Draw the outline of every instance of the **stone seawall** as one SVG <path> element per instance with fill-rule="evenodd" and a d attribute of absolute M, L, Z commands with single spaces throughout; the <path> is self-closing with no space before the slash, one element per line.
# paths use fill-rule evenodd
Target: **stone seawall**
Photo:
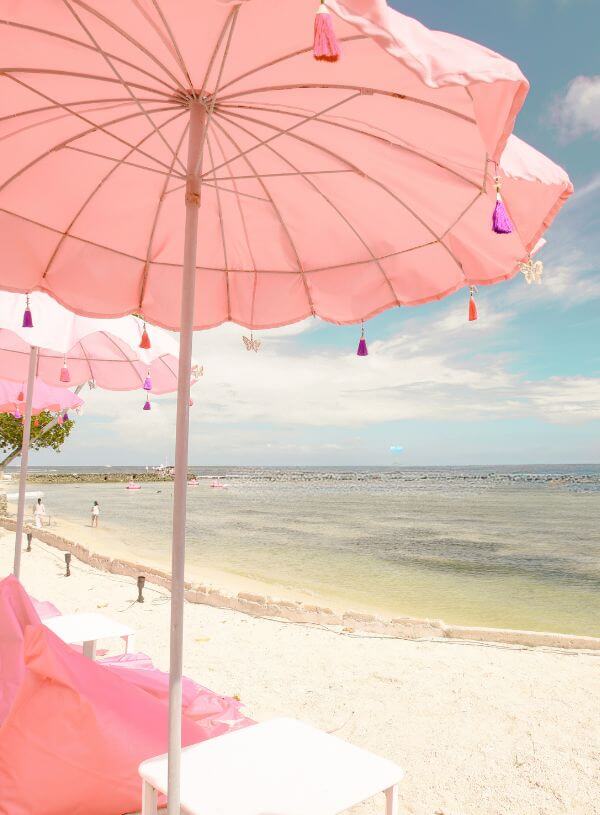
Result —
<path fill-rule="evenodd" d="M 600 651 L 600 638 L 553 633 L 447 625 L 444 621 L 403 617 L 386 619 L 370 614 L 350 611 L 339 613 L 327 607 L 268 597 L 247 592 L 231 595 L 205 585 L 185 582 L 186 601 L 230 609 L 258 617 L 272 617 L 293 622 L 338 627 L 348 633 L 357 632 L 417 640 L 434 638 L 537 647 Z M 134 580 L 143 574 L 148 582 L 170 590 L 171 578 L 167 572 L 135 562 L 93 553 L 86 548 L 49 531 L 26 526 L 24 532 L 32 534 L 34 538 L 57 549 L 70 553 L 78 560 L 94 568 L 110 573 L 130 577 Z M 13 532 L 16 527 L 14 519 L 0 516 L 0 527 Z"/>

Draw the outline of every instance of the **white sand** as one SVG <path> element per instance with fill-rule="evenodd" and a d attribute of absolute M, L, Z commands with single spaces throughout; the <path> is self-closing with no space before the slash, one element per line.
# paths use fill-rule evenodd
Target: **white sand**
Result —
<path fill-rule="evenodd" d="M 326 629 L 249 617 L 238 612 L 187 603 L 185 673 L 218 692 L 240 695 L 250 716 L 260 720 L 275 715 L 292 715 L 396 761 L 407 773 L 401 788 L 401 812 L 422 815 L 507 815 L 600 814 L 600 654 L 447 641 L 411 641 L 342 634 Z M 168 664 L 168 592 L 148 584 L 144 606 L 133 602 L 138 594 L 132 579 L 97 571 L 73 559 L 71 579 L 64 578 L 64 554 L 34 540 L 32 554 L 23 553 L 23 582 L 31 595 L 53 601 L 64 613 L 97 609 L 132 626 L 138 631 L 137 645 L 165 670 Z M 12 566 L 12 534 L 0 530 L 0 575 L 8 575 Z M 360 815 L 384 811 L 381 800 L 358 807 Z"/>

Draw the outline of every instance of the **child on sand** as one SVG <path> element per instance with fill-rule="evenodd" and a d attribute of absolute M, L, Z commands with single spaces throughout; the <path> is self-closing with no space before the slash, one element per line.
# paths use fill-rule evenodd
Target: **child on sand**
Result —
<path fill-rule="evenodd" d="M 99 506 L 97 501 L 94 501 L 92 508 L 91 526 L 97 528 L 99 523 L 99 517 L 100 511 Z"/>

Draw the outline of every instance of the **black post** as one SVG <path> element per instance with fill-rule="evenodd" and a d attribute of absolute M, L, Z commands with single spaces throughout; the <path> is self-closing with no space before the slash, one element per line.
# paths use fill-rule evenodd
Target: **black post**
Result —
<path fill-rule="evenodd" d="M 66 552 L 64 556 L 66 567 L 66 577 L 72 576 L 71 575 L 70 567 L 71 557 L 71 553 L 67 552 Z"/>
<path fill-rule="evenodd" d="M 141 575 L 137 579 L 138 595 L 137 602 L 144 603 L 143 590 L 145 583 L 145 576 Z"/>
<path fill-rule="evenodd" d="M 27 546 L 25 551 L 27 552 L 31 552 L 32 550 L 31 546 L 32 540 L 32 535 L 31 531 L 26 533 L 27 541 Z"/>

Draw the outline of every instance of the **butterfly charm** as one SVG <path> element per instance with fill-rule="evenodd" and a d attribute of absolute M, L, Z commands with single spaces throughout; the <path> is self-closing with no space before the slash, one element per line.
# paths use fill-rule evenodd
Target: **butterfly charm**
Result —
<path fill-rule="evenodd" d="M 540 261 L 534 261 L 530 258 L 527 262 L 520 264 L 520 270 L 525 277 L 527 284 L 531 285 L 532 283 L 541 284 L 543 271 L 543 263 Z"/>
<path fill-rule="evenodd" d="M 261 346 L 261 341 L 254 338 L 251 332 L 250 338 L 243 336 L 242 338 L 247 351 L 253 351 L 256 353 L 258 352 Z"/>
<path fill-rule="evenodd" d="M 191 367 L 192 380 L 196 380 L 198 379 L 204 375 L 204 370 L 203 366 L 197 364 Z"/>
<path fill-rule="evenodd" d="M 93 390 L 96 388 L 96 384 L 94 379 L 90 379 L 88 382 L 88 384 L 89 390 Z"/>

